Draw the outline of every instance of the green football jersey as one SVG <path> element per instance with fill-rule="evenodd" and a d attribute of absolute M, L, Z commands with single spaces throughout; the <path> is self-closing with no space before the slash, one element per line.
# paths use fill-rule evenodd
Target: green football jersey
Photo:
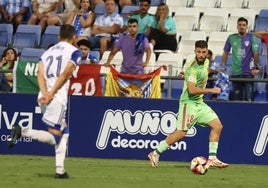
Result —
<path fill-rule="evenodd" d="M 189 62 L 184 66 L 186 66 L 185 73 L 185 77 L 183 89 L 182 93 L 180 97 L 180 102 L 185 102 L 202 103 L 203 101 L 203 94 L 199 94 L 191 95 L 189 93 L 187 84 L 188 82 L 192 82 L 195 83 L 196 87 L 203 88 L 205 88 L 207 84 L 208 77 L 208 73 L 209 61 L 207 58 L 203 64 L 198 64 L 195 58 L 191 61 Z"/>

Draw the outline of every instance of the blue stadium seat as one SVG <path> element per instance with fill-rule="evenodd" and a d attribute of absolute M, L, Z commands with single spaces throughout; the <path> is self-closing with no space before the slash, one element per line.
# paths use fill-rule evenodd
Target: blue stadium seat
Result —
<path fill-rule="evenodd" d="M 90 56 L 91 55 L 96 58 L 97 58 L 98 64 L 100 60 L 100 52 L 99 51 L 91 50 L 90 52 Z"/>
<path fill-rule="evenodd" d="M 160 4 L 165 2 L 165 0 L 151 0 L 151 6 L 158 6 Z"/>
<path fill-rule="evenodd" d="M 105 14 L 106 12 L 105 5 L 101 4 L 97 4 L 94 9 L 95 15 L 96 13 L 96 18 L 101 15 Z"/>
<path fill-rule="evenodd" d="M 265 82 L 254 82 L 254 101 L 267 102 L 268 100 L 268 84 Z M 265 72 L 267 64 L 267 56 L 265 55 L 261 55 L 260 57 L 259 55 L 259 60 L 262 67 L 261 70 L 260 74 L 255 77 L 257 78 L 264 78 L 265 76 Z"/>
<path fill-rule="evenodd" d="M 132 11 L 134 11 L 139 10 L 139 6 L 124 6 L 122 9 L 121 14 L 119 14 L 123 17 L 124 23 L 128 20 L 127 15 L 129 13 Z"/>
<path fill-rule="evenodd" d="M 52 44 L 54 44 L 58 42 L 58 36 L 60 28 L 60 26 L 47 26 L 46 29 L 43 34 L 41 38 L 41 42 L 40 47 L 44 49 L 46 49 Z"/>
<path fill-rule="evenodd" d="M 184 80 L 171 80 L 171 99 L 178 99 L 180 97 L 181 93 L 182 93 Z M 162 94 L 162 98 L 166 98 L 167 100 L 168 96 L 168 80 L 166 80 L 163 87 Z"/>
<path fill-rule="evenodd" d="M 5 46 L 3 47 L 11 46 L 13 38 L 13 26 L 14 25 L 10 24 L 1 23 L 0 26 L 0 46 Z"/>
<path fill-rule="evenodd" d="M 255 31 L 259 31 L 266 30 L 268 29 L 268 9 L 264 9 L 260 10 L 259 14 L 256 19 L 255 22 Z"/>
<path fill-rule="evenodd" d="M 0 46 L 0 58 L 1 60 L 4 50 L 8 47 L 2 46 Z"/>
<path fill-rule="evenodd" d="M 23 61 L 39 61 L 41 56 L 44 52 L 45 50 L 41 48 L 23 48 L 21 52 L 20 59 L 18 60 Z"/>
<path fill-rule="evenodd" d="M 13 47 L 14 47 L 18 48 L 19 52 L 21 52 L 23 48 L 29 47 L 30 48 L 38 48 L 40 44 L 41 36 L 41 27 L 38 25 L 28 25 L 20 24 L 17 29 L 17 30 L 14 35 Z"/>

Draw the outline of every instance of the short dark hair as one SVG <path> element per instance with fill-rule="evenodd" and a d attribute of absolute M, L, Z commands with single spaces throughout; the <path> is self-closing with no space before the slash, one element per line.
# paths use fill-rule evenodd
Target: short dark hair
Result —
<path fill-rule="evenodd" d="M 148 2 L 149 6 L 151 4 L 151 0 L 140 0 L 139 3 L 144 2 Z"/>
<path fill-rule="evenodd" d="M 132 18 L 128 20 L 128 24 L 137 23 L 138 25 L 138 20 L 133 18 Z"/>
<path fill-rule="evenodd" d="M 208 43 L 204 40 L 199 40 L 195 42 L 195 48 L 208 48 Z"/>
<path fill-rule="evenodd" d="M 75 30 L 74 26 L 73 26 L 70 24 L 65 24 L 60 27 L 60 31 L 59 33 L 60 39 L 72 39 L 75 34 Z"/>
<path fill-rule="evenodd" d="M 242 22 L 240 21 L 245 21 L 248 26 L 248 20 L 246 18 L 242 17 L 240 17 L 239 19 L 238 17 L 237 23 Z"/>
<path fill-rule="evenodd" d="M 90 50 L 91 46 L 90 42 L 86 39 L 82 39 L 77 42 L 77 46 L 80 47 L 81 45 L 84 46 L 88 47 Z"/>

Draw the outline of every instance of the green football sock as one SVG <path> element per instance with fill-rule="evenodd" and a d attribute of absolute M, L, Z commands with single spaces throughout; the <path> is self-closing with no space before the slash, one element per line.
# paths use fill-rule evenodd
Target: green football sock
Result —
<path fill-rule="evenodd" d="M 160 142 L 159 146 L 158 146 L 156 151 L 159 155 L 165 151 L 169 148 L 169 146 L 166 142 L 165 140 L 164 140 Z"/>
<path fill-rule="evenodd" d="M 209 142 L 209 156 L 216 156 L 217 155 L 218 143 L 219 142 Z"/>

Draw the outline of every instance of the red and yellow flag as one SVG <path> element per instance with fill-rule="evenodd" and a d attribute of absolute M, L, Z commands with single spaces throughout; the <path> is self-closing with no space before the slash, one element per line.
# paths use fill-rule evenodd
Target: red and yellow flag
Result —
<path fill-rule="evenodd" d="M 160 72 L 162 67 L 160 67 L 154 71 L 150 73 L 146 74 L 125 74 L 119 73 L 116 69 L 111 66 L 110 71 L 107 75 L 106 82 L 105 96 L 129 97 L 144 98 L 161 98 Z"/>

